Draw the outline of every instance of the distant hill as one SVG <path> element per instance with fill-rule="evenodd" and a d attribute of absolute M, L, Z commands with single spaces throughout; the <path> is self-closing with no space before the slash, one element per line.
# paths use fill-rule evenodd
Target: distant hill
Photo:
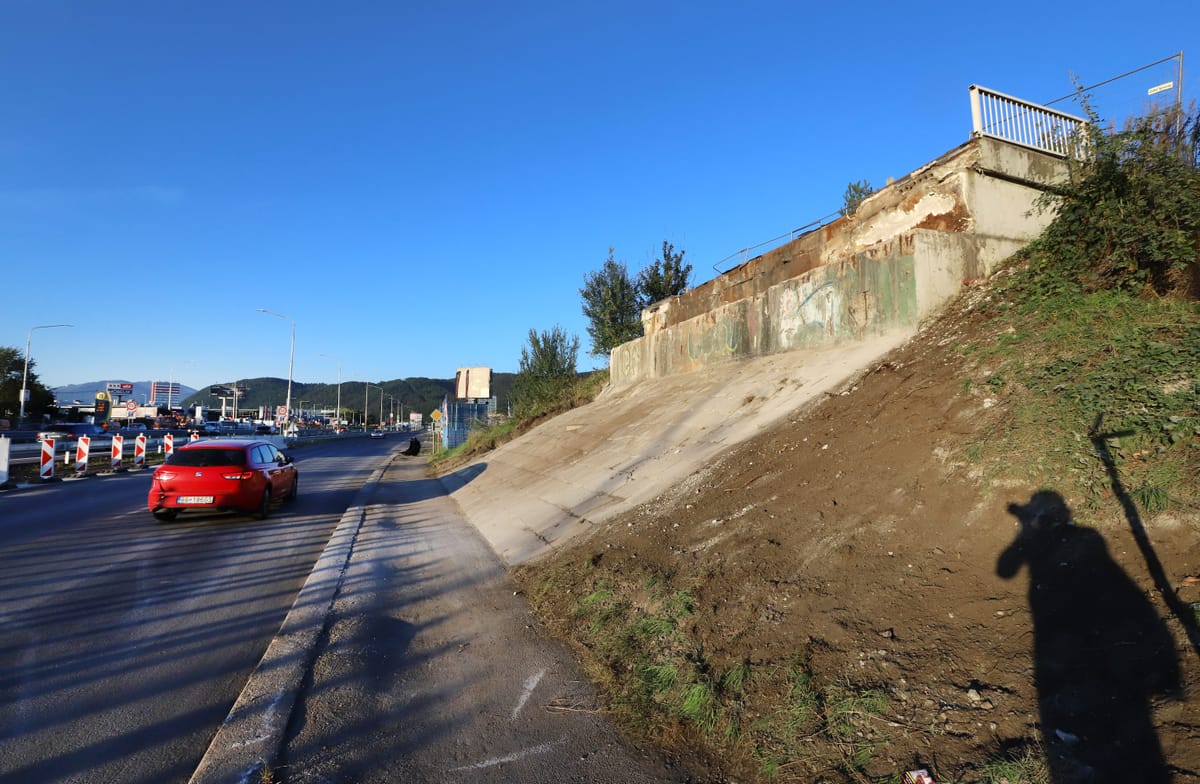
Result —
<path fill-rule="evenodd" d="M 435 379 L 416 377 L 368 383 L 361 380 L 345 380 L 341 385 L 341 405 L 344 411 L 361 412 L 365 401 L 374 420 L 378 418 L 382 387 L 384 413 L 406 418 L 413 411 L 421 412 L 427 417 L 447 396 L 454 397 L 454 379 Z M 287 379 L 272 377 L 239 380 L 246 393 L 238 399 L 238 407 L 243 410 L 264 407 L 270 410 L 284 404 L 287 398 Z M 338 404 L 338 383 L 306 383 L 293 381 L 291 395 L 293 408 L 307 410 L 333 409 Z M 494 373 L 491 390 L 500 411 L 508 411 L 515 373 Z M 222 399 L 212 394 L 212 386 L 229 386 L 225 383 L 209 386 L 185 396 L 182 405 L 189 408 L 199 405 L 220 409 Z"/>
<path fill-rule="evenodd" d="M 59 403 L 67 405 L 77 401 L 83 404 L 91 404 L 95 399 L 96 393 L 105 391 L 108 383 L 133 383 L 133 399 L 140 403 L 147 403 L 150 395 L 151 381 L 131 382 L 125 379 L 110 379 L 56 387 L 52 390 Z M 196 393 L 196 389 L 180 384 L 180 396 L 175 398 L 175 403 Z"/>
<path fill-rule="evenodd" d="M 362 380 L 345 380 L 341 386 L 341 403 L 343 409 L 361 413 L 365 400 L 377 419 L 379 411 L 380 385 L 384 393 L 384 411 L 406 418 L 413 410 L 429 415 L 448 396 L 453 397 L 454 380 L 416 377 L 370 383 L 369 391 Z M 239 381 L 246 393 L 237 402 L 241 410 L 265 407 L 271 410 L 285 403 L 287 396 L 287 379 L 261 377 Z M 121 378 L 55 387 L 53 391 L 60 404 L 68 405 L 76 401 L 90 405 L 97 392 L 106 390 L 108 383 L 133 383 L 133 398 L 142 404 L 148 402 L 151 381 L 129 382 Z M 292 381 L 292 404 L 295 409 L 333 409 L 338 403 L 338 387 L 337 383 L 305 383 Z M 222 401 L 211 393 L 214 386 L 229 386 L 222 382 L 197 389 L 180 384 L 180 396 L 173 401 L 177 407 L 192 408 L 197 405 L 219 410 Z M 492 393 L 497 399 L 498 410 L 504 412 L 508 410 L 515 373 L 493 373 Z"/>

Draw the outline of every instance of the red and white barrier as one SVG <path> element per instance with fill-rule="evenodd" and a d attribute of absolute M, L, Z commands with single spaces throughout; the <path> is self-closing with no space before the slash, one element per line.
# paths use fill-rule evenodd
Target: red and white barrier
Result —
<path fill-rule="evenodd" d="M 86 473 L 88 467 L 90 447 L 90 437 L 86 436 L 81 436 L 77 442 L 76 453 L 75 470 L 77 474 L 82 474 Z M 67 452 L 71 451 L 68 448 Z"/>
<path fill-rule="evenodd" d="M 135 442 L 134 465 L 138 468 L 144 468 L 146 464 L 146 452 L 147 436 L 143 433 L 135 437 Z"/>
<path fill-rule="evenodd" d="M 168 433 L 163 436 L 163 446 L 166 457 L 170 457 L 173 453 L 173 434 Z"/>
<path fill-rule="evenodd" d="M 189 442 L 194 442 L 200 440 L 200 435 L 198 431 L 194 430 L 190 432 Z"/>
<path fill-rule="evenodd" d="M 42 441 L 42 446 L 40 462 L 40 478 L 44 480 L 53 479 L 54 472 L 55 443 L 53 439 L 46 439 Z"/>
<path fill-rule="evenodd" d="M 111 439 L 111 466 L 112 470 L 117 470 L 121 468 L 123 457 L 123 435 L 113 435 Z"/>

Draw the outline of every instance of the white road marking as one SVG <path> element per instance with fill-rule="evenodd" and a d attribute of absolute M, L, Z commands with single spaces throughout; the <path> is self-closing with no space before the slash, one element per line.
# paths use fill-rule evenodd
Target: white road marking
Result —
<path fill-rule="evenodd" d="M 512 719 L 516 719 L 545 673 L 545 669 L 539 671 L 525 680 L 523 691 L 517 703 L 512 712 Z"/>
<path fill-rule="evenodd" d="M 567 738 L 563 737 L 556 741 L 535 746 L 528 749 L 503 756 L 490 759 L 470 765 L 450 769 L 451 772 L 476 769 L 476 770 L 516 761 L 532 755 L 545 753 L 564 743 Z"/>

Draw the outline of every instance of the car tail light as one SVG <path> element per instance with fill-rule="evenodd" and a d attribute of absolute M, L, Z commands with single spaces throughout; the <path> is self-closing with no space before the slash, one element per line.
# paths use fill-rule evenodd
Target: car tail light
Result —
<path fill-rule="evenodd" d="M 252 478 L 256 473 L 252 471 L 244 471 L 240 472 L 222 474 L 223 478 L 230 480 L 247 480 Z"/>
<path fill-rule="evenodd" d="M 176 475 L 174 472 L 160 470 L 155 473 L 152 478 L 156 481 L 169 481 L 174 479 Z"/>

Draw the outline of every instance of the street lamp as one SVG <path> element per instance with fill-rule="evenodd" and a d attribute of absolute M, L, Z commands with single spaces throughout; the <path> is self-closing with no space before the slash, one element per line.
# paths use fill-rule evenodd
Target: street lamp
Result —
<path fill-rule="evenodd" d="M 51 325 L 44 325 L 34 326 L 30 328 L 27 334 L 27 340 L 25 350 L 23 375 L 20 399 L 18 421 L 23 423 L 25 416 L 25 406 L 28 395 L 27 380 L 29 362 L 31 337 L 34 330 L 61 327 L 72 327 L 75 325 L 67 324 L 53 324 Z"/>
<path fill-rule="evenodd" d="M 335 429 L 340 427 L 341 397 L 342 372 L 341 361 L 338 357 L 327 354 L 320 354 L 320 356 L 333 359 L 337 362 L 338 372 L 337 409 L 335 413 Z"/>
<path fill-rule="evenodd" d="M 380 389 L 381 393 L 380 400 L 380 425 L 382 428 L 382 419 L 383 387 L 364 382 L 365 387 L 364 392 L 364 408 L 363 425 L 364 431 L 367 429 L 368 421 L 369 388 L 374 387 Z"/>
<path fill-rule="evenodd" d="M 291 343 L 291 347 L 289 357 L 289 371 L 286 404 L 288 420 L 290 423 L 291 411 L 292 378 L 294 363 L 294 356 L 296 324 L 295 320 L 287 316 L 265 309 L 259 308 L 257 312 L 268 314 L 292 322 Z M 288 423 L 289 422 L 285 422 L 285 430 Z"/>

